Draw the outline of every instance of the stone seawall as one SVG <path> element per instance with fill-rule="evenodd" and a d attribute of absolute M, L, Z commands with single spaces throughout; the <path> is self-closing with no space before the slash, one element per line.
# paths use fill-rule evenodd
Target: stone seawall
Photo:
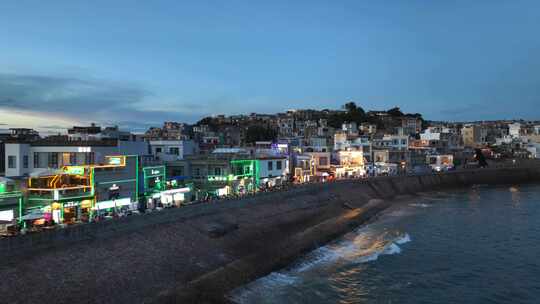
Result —
<path fill-rule="evenodd" d="M 0 275 L 3 279 L 0 284 L 0 293 L 8 303 L 36 303 L 46 298 L 56 303 L 202 303 L 226 302 L 224 295 L 232 289 L 289 264 L 305 252 L 316 248 L 364 223 L 402 197 L 411 197 L 418 192 L 480 184 L 515 184 L 540 180 L 540 169 L 532 167 L 525 168 L 487 169 L 402 177 L 383 177 L 367 180 L 347 180 L 330 183 L 304 185 L 285 192 L 267 193 L 241 200 L 198 205 L 112 221 L 71 227 L 58 232 L 50 232 L 0 240 Z"/>

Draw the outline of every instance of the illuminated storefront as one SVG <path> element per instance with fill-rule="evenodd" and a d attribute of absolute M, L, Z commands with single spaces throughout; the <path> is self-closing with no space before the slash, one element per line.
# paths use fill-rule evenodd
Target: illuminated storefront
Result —
<path fill-rule="evenodd" d="M 61 170 L 41 174 L 41 175 L 28 178 L 28 196 L 24 207 L 24 218 L 31 220 L 34 225 L 57 224 L 66 224 L 91 221 L 95 215 L 99 215 L 105 212 L 115 212 L 125 208 L 131 208 L 132 202 L 136 201 L 138 194 L 138 156 L 105 156 L 105 164 L 77 166 L 66 166 Z"/>
<path fill-rule="evenodd" d="M 453 169 L 454 163 L 453 155 L 449 154 L 447 155 L 428 155 L 426 158 L 427 163 L 432 169 L 433 170 L 437 172 L 445 171 Z"/>
<path fill-rule="evenodd" d="M 8 227 L 15 223 L 16 219 L 19 218 L 22 213 L 23 196 L 16 185 L 12 180 L 4 179 L 0 181 L 0 232 L 5 232 L 8 228 Z"/>
<path fill-rule="evenodd" d="M 190 196 L 191 189 L 188 187 L 183 187 L 185 188 L 181 188 L 166 190 L 161 192 L 160 195 L 160 199 L 162 204 L 166 207 L 170 207 L 174 206 L 178 207 L 190 199 L 189 194 Z"/>
<path fill-rule="evenodd" d="M 335 178 L 345 178 L 358 177 L 365 176 L 366 173 L 364 165 L 364 155 L 362 150 L 343 150 L 337 152 L 338 165 L 334 167 Z"/>
<path fill-rule="evenodd" d="M 166 189 L 166 166 L 154 166 L 152 167 L 145 167 L 142 169 L 143 173 L 144 191 L 145 195 L 149 195 L 160 192 Z"/>
<path fill-rule="evenodd" d="M 315 161 L 311 155 L 297 155 L 295 159 L 294 176 L 294 181 L 298 183 L 303 183 L 308 182 L 312 180 L 315 174 Z"/>
<path fill-rule="evenodd" d="M 109 156 L 105 157 L 106 163 L 103 165 L 92 166 L 93 178 L 93 184 L 95 191 L 95 207 L 93 208 L 98 214 L 111 213 L 115 213 L 123 210 L 134 209 L 135 205 L 138 200 L 139 184 L 139 163 L 138 156 L 134 155 L 123 155 L 119 156 Z"/>
<path fill-rule="evenodd" d="M 257 190 L 260 184 L 260 170 L 259 161 L 255 159 L 251 159 L 247 160 L 231 160 L 231 173 L 232 171 L 231 183 L 232 191 L 235 193 L 244 194 L 242 193 L 252 192 Z"/>
<path fill-rule="evenodd" d="M 42 176 L 30 177 L 28 180 L 28 193 L 27 202 L 24 204 L 25 214 L 42 214 L 42 218 L 38 218 L 34 219 L 35 224 L 41 225 L 52 222 L 56 224 L 65 223 L 73 223 L 81 221 L 88 221 L 91 216 L 94 199 L 94 192 L 91 180 L 92 180 L 91 170 L 84 168 L 79 168 L 75 169 L 66 169 L 55 174 L 45 174 Z"/>

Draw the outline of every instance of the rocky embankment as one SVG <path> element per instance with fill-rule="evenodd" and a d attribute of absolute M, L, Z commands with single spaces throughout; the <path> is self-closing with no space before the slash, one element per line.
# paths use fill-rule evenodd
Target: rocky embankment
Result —
<path fill-rule="evenodd" d="M 301 186 L 285 192 L 266 193 L 242 200 L 197 205 L 103 223 L 83 225 L 53 232 L 0 240 L 0 294 L 4 303 L 38 303 L 44 301 L 50 303 L 213 303 L 226 302 L 225 295 L 232 289 L 287 265 L 304 253 L 320 246 L 362 224 L 403 196 L 411 196 L 419 192 L 478 184 L 512 184 L 540 180 L 540 171 L 535 168 L 507 168 L 474 170 L 419 176 L 397 177 L 384 177 L 367 180 L 350 180 Z"/>

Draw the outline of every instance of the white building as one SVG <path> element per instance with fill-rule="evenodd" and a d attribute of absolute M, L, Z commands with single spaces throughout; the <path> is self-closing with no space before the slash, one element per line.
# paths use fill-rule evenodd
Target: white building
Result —
<path fill-rule="evenodd" d="M 96 140 L 94 141 L 58 141 L 45 139 L 27 143 L 6 143 L 5 148 L 5 161 L 6 169 L 5 176 L 10 177 L 25 176 L 51 169 L 58 169 L 68 165 L 83 165 L 104 163 L 106 155 L 148 155 L 148 143 L 143 141 Z"/>
<path fill-rule="evenodd" d="M 530 142 L 532 143 L 528 143 L 526 149 L 530 152 L 532 157 L 535 158 L 540 159 L 540 143 L 536 143 Z"/>
<path fill-rule="evenodd" d="M 197 146 L 194 141 L 188 140 L 152 140 L 149 141 L 151 153 L 155 158 L 156 160 L 163 161 L 172 161 L 184 159 L 183 158 L 188 155 L 192 155 L 196 154 L 197 150 Z"/>
<path fill-rule="evenodd" d="M 283 156 L 284 157 L 264 157 L 258 158 L 259 164 L 259 176 L 261 183 L 268 183 L 268 186 L 273 186 L 278 185 L 287 180 L 289 173 L 289 167 L 288 158 Z"/>
<path fill-rule="evenodd" d="M 420 135 L 420 140 L 427 142 L 429 146 L 436 148 L 445 150 L 447 149 L 451 150 L 461 148 L 461 137 L 452 129 L 444 127 L 431 127 L 423 131 Z"/>
<path fill-rule="evenodd" d="M 401 150 L 407 150 L 409 145 L 409 136 L 403 135 L 384 135 L 382 139 L 374 139 L 373 142 L 373 146 L 383 148 L 389 148 Z"/>
<path fill-rule="evenodd" d="M 514 138 L 518 138 L 520 136 L 521 132 L 521 124 L 519 123 L 513 123 L 508 125 L 509 131 L 509 135 Z"/>
<path fill-rule="evenodd" d="M 349 122 L 347 123 L 343 123 L 342 126 L 342 131 L 343 131 L 350 135 L 357 135 L 358 133 L 358 127 L 356 122 Z"/>

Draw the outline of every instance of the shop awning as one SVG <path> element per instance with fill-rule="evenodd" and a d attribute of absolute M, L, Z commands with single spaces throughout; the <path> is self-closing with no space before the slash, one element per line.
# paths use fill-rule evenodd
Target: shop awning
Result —
<path fill-rule="evenodd" d="M 44 217 L 44 214 L 41 212 L 35 212 L 24 215 L 18 219 L 22 220 L 35 220 L 40 219 Z"/>

